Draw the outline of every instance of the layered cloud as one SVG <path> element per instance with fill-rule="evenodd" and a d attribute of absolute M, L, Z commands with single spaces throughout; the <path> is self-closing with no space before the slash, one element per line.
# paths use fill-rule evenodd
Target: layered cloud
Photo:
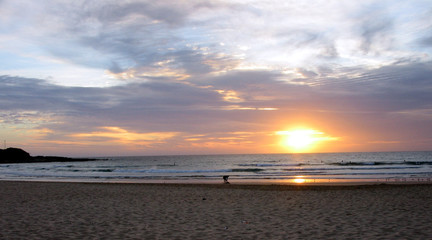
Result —
<path fill-rule="evenodd" d="M 156 1 L 46 1 L 42 2 L 0 1 L 0 108 L 2 136 L 17 144 L 26 144 L 40 153 L 45 146 L 64 146 L 64 153 L 74 154 L 86 144 L 99 146 L 98 154 L 102 155 L 104 145 L 115 151 L 132 151 L 123 147 L 136 145 L 135 152 L 151 154 L 209 152 L 278 152 L 274 132 L 285 131 L 284 127 L 298 124 L 311 125 L 340 139 L 340 148 L 327 148 L 336 151 L 425 149 L 431 142 L 432 100 L 431 29 L 431 4 L 427 1 L 364 1 L 360 2 L 322 1 Z"/>
<path fill-rule="evenodd" d="M 37 136 L 40 141 L 52 141 L 61 140 L 73 144 L 94 139 L 104 142 L 102 137 L 119 136 L 116 141 L 105 139 L 107 143 L 123 142 L 133 146 L 131 138 L 136 139 L 136 145 L 149 147 L 153 144 L 143 144 L 139 139 L 151 142 L 146 136 L 154 136 L 154 144 L 169 143 L 171 139 L 177 144 L 192 147 L 198 143 L 225 142 L 235 143 L 234 138 L 244 143 L 261 140 L 256 138 L 268 139 L 271 133 L 281 129 L 281 123 L 291 124 L 301 121 L 309 122 L 317 121 L 316 125 L 331 129 L 341 136 L 361 132 L 367 135 L 372 135 L 378 131 L 391 140 L 409 137 L 430 141 L 426 134 L 431 134 L 430 123 L 432 119 L 432 82 L 428 80 L 432 73 L 428 64 L 414 64 L 381 68 L 365 73 L 359 73 L 360 77 L 356 80 L 345 78 L 333 79 L 333 85 L 314 86 L 290 84 L 279 80 L 279 75 L 264 72 L 244 71 L 217 77 L 210 77 L 200 82 L 214 84 L 206 87 L 181 83 L 157 82 L 133 83 L 105 88 L 64 87 L 50 84 L 43 80 L 4 76 L 0 80 L 2 92 L 0 104 L 2 111 L 2 125 L 7 127 L 23 125 L 33 130 L 38 129 L 44 133 Z M 229 89 L 231 97 L 227 97 L 226 93 L 216 89 Z M 129 137 L 124 139 L 125 133 L 129 133 Z M 331 118 L 332 124 L 326 123 Z M 378 76 L 389 76 L 384 79 Z"/>

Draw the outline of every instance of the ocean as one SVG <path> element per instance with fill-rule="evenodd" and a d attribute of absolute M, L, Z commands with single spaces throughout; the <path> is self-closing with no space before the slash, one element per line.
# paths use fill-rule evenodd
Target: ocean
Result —
<path fill-rule="evenodd" d="M 0 164 L 0 180 L 51 181 L 99 182 L 155 182 L 212 183 L 223 182 L 222 177 L 229 176 L 229 183 L 286 183 L 359 182 L 388 182 L 413 181 L 432 182 L 432 152 L 363 152 L 361 153 L 319 153 L 297 154 L 260 154 L 226 155 L 155 156 L 115 157 L 105 157 L 96 161 L 5 164 Z"/>

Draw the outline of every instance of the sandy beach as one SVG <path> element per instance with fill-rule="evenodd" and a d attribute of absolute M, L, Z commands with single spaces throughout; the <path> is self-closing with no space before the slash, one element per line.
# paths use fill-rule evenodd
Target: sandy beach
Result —
<path fill-rule="evenodd" d="M 205 185 L 183 184 L 123 184 L 12 182 L 2 181 L 0 185 L 0 239 L 432 239 L 432 203 L 432 185 L 317 186 L 252 185 L 218 184 Z"/>

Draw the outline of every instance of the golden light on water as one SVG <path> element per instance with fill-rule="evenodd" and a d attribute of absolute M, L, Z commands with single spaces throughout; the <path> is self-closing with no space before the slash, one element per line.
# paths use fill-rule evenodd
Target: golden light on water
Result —
<path fill-rule="evenodd" d="M 305 179 L 301 178 L 300 178 L 293 179 L 293 182 L 299 184 L 305 183 L 307 181 Z"/>

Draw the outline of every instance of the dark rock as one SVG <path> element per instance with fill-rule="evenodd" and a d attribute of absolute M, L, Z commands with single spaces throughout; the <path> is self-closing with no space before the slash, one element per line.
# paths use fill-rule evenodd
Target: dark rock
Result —
<path fill-rule="evenodd" d="M 72 158 L 53 156 L 40 156 L 32 157 L 30 154 L 23 150 L 18 148 L 8 148 L 4 150 L 0 149 L 0 164 L 3 163 L 21 163 L 44 162 L 69 162 L 84 161 L 88 161 L 101 160 L 101 159 L 79 158 Z"/>
<path fill-rule="evenodd" d="M 1 148 L 0 151 L 0 163 L 12 163 L 27 162 L 31 160 L 32 158 L 30 155 L 30 154 L 23 150 L 18 148 L 9 148 L 2 150 Z"/>

